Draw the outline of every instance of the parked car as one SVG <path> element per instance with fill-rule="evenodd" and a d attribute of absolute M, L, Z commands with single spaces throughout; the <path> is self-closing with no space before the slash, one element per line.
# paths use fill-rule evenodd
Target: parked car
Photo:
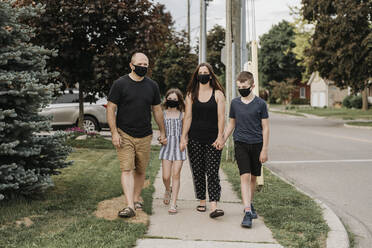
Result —
<path fill-rule="evenodd" d="M 57 128 L 75 126 L 78 124 L 79 112 L 79 94 L 78 90 L 65 90 L 62 94 L 55 99 L 52 103 L 42 110 L 39 114 L 45 116 L 52 116 L 52 126 Z M 85 96 L 84 103 L 84 120 L 83 125 L 84 129 L 88 132 L 99 131 L 103 128 L 108 127 L 106 116 L 107 99 L 89 95 Z"/>

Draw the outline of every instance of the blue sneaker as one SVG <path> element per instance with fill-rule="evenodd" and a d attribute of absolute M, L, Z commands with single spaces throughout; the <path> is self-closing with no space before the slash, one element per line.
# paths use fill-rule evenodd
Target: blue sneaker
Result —
<path fill-rule="evenodd" d="M 241 226 L 247 228 L 251 228 L 252 226 L 252 216 L 251 212 L 245 212 L 245 214 L 243 220 L 241 224 Z"/>
<path fill-rule="evenodd" d="M 252 203 L 251 205 L 250 208 L 251 206 L 252 219 L 257 219 L 258 217 L 258 216 Z"/>

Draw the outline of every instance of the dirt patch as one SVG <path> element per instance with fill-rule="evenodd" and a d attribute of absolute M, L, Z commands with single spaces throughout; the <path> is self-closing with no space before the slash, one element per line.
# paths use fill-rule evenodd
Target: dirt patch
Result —
<path fill-rule="evenodd" d="M 127 206 L 127 203 L 123 194 L 122 196 L 106 200 L 103 201 L 99 203 L 97 209 L 94 213 L 96 217 L 101 218 L 103 218 L 107 220 L 113 220 L 121 218 L 119 217 L 118 216 L 118 212 L 126 206 Z M 136 212 L 136 216 L 132 218 L 128 219 L 125 219 L 126 221 L 134 223 L 142 223 L 146 225 L 150 224 L 149 223 L 149 217 L 145 212 L 138 210 Z"/>
<path fill-rule="evenodd" d="M 28 217 L 24 217 L 23 219 L 18 220 L 15 222 L 17 227 L 25 226 L 27 227 L 31 227 L 29 226 L 33 225 L 33 221 Z"/>

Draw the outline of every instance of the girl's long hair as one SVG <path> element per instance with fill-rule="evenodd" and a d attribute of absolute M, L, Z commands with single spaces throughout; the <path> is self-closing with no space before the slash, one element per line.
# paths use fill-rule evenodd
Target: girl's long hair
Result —
<path fill-rule="evenodd" d="M 179 104 L 177 108 L 180 112 L 184 112 L 185 108 L 185 105 L 183 95 L 181 91 L 177 88 L 172 88 L 168 90 L 165 95 L 164 100 L 162 104 L 163 109 L 167 109 L 168 108 L 166 104 L 167 98 L 170 94 L 175 93 L 177 96 Z"/>
<path fill-rule="evenodd" d="M 197 99 L 199 91 L 198 73 L 200 68 L 204 66 L 207 67 L 212 78 L 209 83 L 214 90 L 220 90 L 224 95 L 225 93 L 223 87 L 220 83 L 215 74 L 212 67 L 209 63 L 202 63 L 197 66 L 197 67 L 193 73 L 192 77 L 187 87 L 187 95 L 190 94 L 193 102 Z"/>

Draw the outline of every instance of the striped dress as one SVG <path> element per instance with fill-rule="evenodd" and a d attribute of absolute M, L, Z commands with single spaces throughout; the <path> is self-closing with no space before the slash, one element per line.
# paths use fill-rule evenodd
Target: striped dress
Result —
<path fill-rule="evenodd" d="M 166 115 L 165 111 L 163 112 L 164 116 L 164 121 L 166 132 L 167 140 L 167 144 L 162 146 L 160 151 L 159 158 L 159 159 L 172 161 L 179 160 L 186 160 L 186 151 L 185 149 L 182 153 L 180 150 L 180 140 L 182 129 L 182 112 L 180 112 L 179 118 L 167 118 Z"/>

